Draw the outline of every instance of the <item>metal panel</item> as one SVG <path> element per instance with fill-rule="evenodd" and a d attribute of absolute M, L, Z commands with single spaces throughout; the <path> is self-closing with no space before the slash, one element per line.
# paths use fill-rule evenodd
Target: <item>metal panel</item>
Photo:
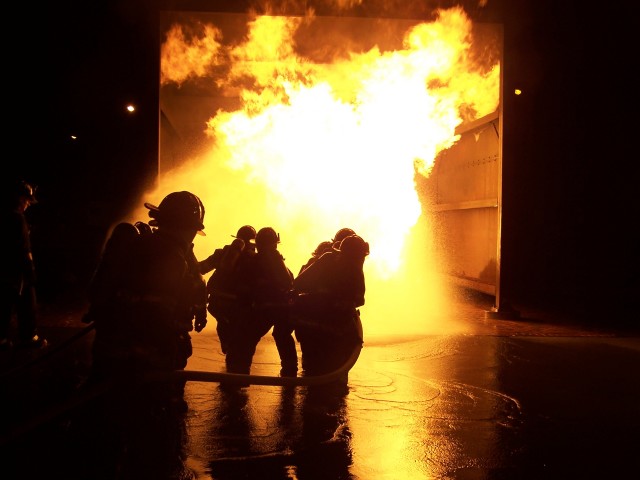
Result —
<path fill-rule="evenodd" d="M 443 263 L 449 274 L 460 283 L 488 294 L 496 295 L 499 279 L 498 249 L 500 221 L 500 179 L 501 165 L 500 116 L 498 112 L 469 124 L 456 132 L 462 136 L 456 144 L 439 155 L 429 178 L 425 182 L 428 193 L 428 215 L 435 225 L 441 256 L 445 259 Z"/>

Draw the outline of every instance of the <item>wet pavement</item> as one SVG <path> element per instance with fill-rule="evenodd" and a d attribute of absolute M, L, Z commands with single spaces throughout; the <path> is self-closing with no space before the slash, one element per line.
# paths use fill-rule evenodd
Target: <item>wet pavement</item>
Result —
<path fill-rule="evenodd" d="M 126 425 L 137 424 L 129 458 L 118 471 L 99 476 L 94 454 L 98 449 L 106 458 L 123 454 L 110 451 L 109 419 L 90 418 L 89 399 L 80 395 L 89 360 L 88 349 L 92 335 L 80 321 L 80 306 L 43 314 L 42 331 L 51 342 L 45 350 L 3 352 L 2 394 L 6 404 L 2 442 L 4 478 L 59 478 L 338 479 L 485 479 L 628 478 L 637 475 L 635 462 L 640 428 L 640 332 L 601 328 L 595 329 L 540 314 L 528 314 L 518 319 L 492 319 L 485 314 L 490 305 L 474 301 L 457 310 L 455 321 L 466 326 L 451 333 L 437 332 L 406 336 L 368 336 L 364 316 L 365 344 L 351 372 L 347 392 L 321 387 L 254 385 L 238 389 L 223 389 L 218 382 L 188 381 L 185 392 L 187 412 L 149 412 L 142 408 Z M 202 371 L 223 371 L 224 360 L 213 328 L 193 336 L 194 353 L 186 369 Z M 260 341 L 252 369 L 254 375 L 276 375 L 279 369 L 275 345 L 269 334 Z"/>

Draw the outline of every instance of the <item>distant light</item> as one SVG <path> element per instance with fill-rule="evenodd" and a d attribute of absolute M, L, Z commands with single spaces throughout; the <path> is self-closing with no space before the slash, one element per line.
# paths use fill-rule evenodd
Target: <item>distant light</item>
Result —
<path fill-rule="evenodd" d="M 515 89 L 514 91 L 515 95 L 521 95 L 522 93 L 523 92 L 519 89 Z"/>
<path fill-rule="evenodd" d="M 135 107 L 133 105 L 129 104 L 126 108 L 128 112 L 133 113 L 135 111 Z"/>
<path fill-rule="evenodd" d="M 77 140 L 77 136 L 75 135 L 70 135 L 71 140 Z"/>

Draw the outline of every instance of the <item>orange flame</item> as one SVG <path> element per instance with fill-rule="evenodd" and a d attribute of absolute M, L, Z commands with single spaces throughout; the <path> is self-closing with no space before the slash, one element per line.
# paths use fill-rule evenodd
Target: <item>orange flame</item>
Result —
<path fill-rule="evenodd" d="M 217 109 L 206 123 L 207 153 L 184 161 L 182 168 L 164 174 L 150 200 L 159 201 L 163 195 L 179 188 L 199 194 L 208 209 L 205 222 L 212 245 L 196 245 L 200 258 L 227 241 L 239 226 L 251 222 L 255 227 L 272 226 L 282 234 L 281 248 L 294 275 L 320 241 L 330 239 L 339 228 L 349 226 L 370 242 L 371 253 L 365 264 L 367 279 L 367 310 L 373 318 L 397 316 L 398 304 L 411 308 L 411 317 L 437 316 L 444 294 L 437 278 L 438 260 L 432 257 L 431 227 L 415 187 L 415 174 L 428 176 L 438 153 L 457 142 L 456 126 L 496 111 L 499 100 L 500 65 L 476 65 L 470 52 L 473 40 L 471 21 L 460 7 L 440 11 L 436 22 L 416 24 L 404 34 L 403 49 L 383 51 L 377 46 L 363 52 L 351 52 L 332 62 L 313 62 L 297 53 L 295 40 L 301 26 L 314 18 L 259 16 L 250 20 L 245 38 L 225 48 L 220 28 L 205 24 L 198 35 L 186 36 L 177 25 L 170 30 L 162 47 L 162 83 L 179 83 L 201 76 L 225 60 L 231 64 L 226 75 L 216 78 L 216 88 L 238 99 L 238 108 Z M 384 331 L 383 322 L 374 320 L 367 324 L 367 331 Z M 402 325 L 403 333 L 412 331 L 410 325 Z"/>

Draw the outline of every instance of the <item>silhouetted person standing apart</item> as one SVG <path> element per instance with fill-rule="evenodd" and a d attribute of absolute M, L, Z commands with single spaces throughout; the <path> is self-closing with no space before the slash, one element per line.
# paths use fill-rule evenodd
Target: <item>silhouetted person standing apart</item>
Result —
<path fill-rule="evenodd" d="M 37 203 L 33 186 L 21 180 L 9 188 L 3 210 L 2 219 L 2 224 L 5 235 L 5 242 L 2 248 L 1 285 L 0 348 L 5 349 L 10 348 L 13 343 L 10 338 L 12 320 L 15 313 L 17 324 L 18 346 L 29 347 L 41 347 L 46 345 L 46 340 L 39 336 L 37 330 L 37 304 L 35 284 L 36 274 L 32 253 L 29 226 L 25 217 L 25 212 L 32 204 Z"/>

